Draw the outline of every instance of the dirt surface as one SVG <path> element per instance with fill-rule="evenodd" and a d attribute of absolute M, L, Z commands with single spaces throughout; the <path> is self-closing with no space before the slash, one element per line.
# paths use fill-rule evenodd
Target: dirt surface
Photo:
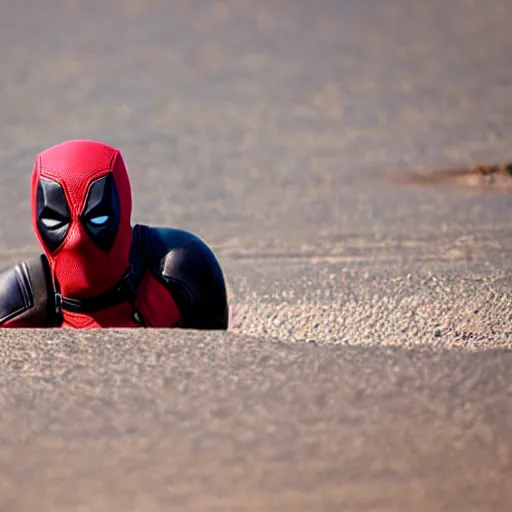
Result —
<path fill-rule="evenodd" d="M 134 221 L 192 229 L 214 248 L 226 272 L 232 307 L 232 328 L 229 334 L 134 330 L 81 333 L 53 331 L 0 332 L 0 511 L 315 510 L 381 511 L 510 510 L 512 481 L 512 298 L 511 186 L 505 173 L 495 180 L 463 170 L 512 160 L 511 4 L 506 0 L 359 1 L 355 0 L 99 1 L 44 0 L 19 3 L 9 0 L 0 4 L 1 115 L 0 172 L 0 265 L 38 254 L 30 223 L 29 184 L 34 154 L 49 145 L 74 137 L 102 139 L 122 149 L 133 177 Z"/>
<path fill-rule="evenodd" d="M 2 416 L 0 463 L 3 471 L 0 486 L 2 510 L 239 510 L 459 510 L 507 510 L 512 499 L 510 425 L 512 420 L 511 383 L 512 352 L 500 350 L 471 353 L 455 349 L 444 351 L 360 346 L 339 348 L 265 341 L 238 335 L 148 332 L 136 336 L 118 331 L 103 335 L 86 333 L 63 337 L 51 332 L 33 334 L 25 332 L 5 336 L 1 351 L 4 367 L 0 380 Z"/>

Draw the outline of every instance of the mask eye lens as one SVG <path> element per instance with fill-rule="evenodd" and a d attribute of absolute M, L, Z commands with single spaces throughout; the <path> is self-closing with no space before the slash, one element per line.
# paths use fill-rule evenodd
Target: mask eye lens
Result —
<path fill-rule="evenodd" d="M 105 224 L 109 219 L 109 216 L 107 215 L 102 215 L 100 216 L 96 216 L 89 219 L 89 222 L 94 225 L 96 226 L 100 226 Z"/>
<path fill-rule="evenodd" d="M 55 229 L 60 227 L 64 225 L 65 223 L 64 221 L 54 218 L 47 217 L 43 217 L 42 216 L 41 221 L 46 228 L 49 229 Z"/>

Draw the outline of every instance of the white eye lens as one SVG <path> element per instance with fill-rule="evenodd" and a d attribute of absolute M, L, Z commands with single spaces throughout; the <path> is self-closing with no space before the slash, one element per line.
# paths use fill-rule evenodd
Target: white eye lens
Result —
<path fill-rule="evenodd" d="M 102 216 L 94 217 L 90 219 L 90 222 L 95 225 L 102 225 L 106 223 L 108 221 L 109 217 L 110 216 L 104 215 Z"/>
<path fill-rule="evenodd" d="M 52 218 L 50 218 L 42 217 L 41 220 L 45 227 L 52 229 L 64 223 L 60 220 Z"/>

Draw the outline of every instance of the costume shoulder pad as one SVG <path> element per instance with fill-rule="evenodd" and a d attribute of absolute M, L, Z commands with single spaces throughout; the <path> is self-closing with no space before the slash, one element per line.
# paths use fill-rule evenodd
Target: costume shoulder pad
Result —
<path fill-rule="evenodd" d="M 0 271 L 0 327 L 45 327 L 56 326 L 60 323 L 55 306 L 55 298 L 48 261 L 45 256 L 41 255 L 37 258 L 22 262 L 12 267 Z"/>
<path fill-rule="evenodd" d="M 200 238 L 186 231 L 169 228 L 157 228 L 139 225 L 135 227 L 139 231 L 138 236 L 146 247 L 147 259 L 154 275 L 168 288 L 182 315 L 181 327 L 199 329 L 228 329 L 228 307 L 225 280 L 220 266 L 213 252 Z"/>

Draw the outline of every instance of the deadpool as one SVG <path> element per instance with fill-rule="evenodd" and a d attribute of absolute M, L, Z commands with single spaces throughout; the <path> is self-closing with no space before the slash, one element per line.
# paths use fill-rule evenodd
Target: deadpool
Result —
<path fill-rule="evenodd" d="M 129 175 L 120 151 L 104 143 L 86 140 L 76 140 L 61 143 L 42 152 L 35 159 L 31 188 L 32 224 L 42 249 L 40 257 L 21 262 L 0 272 L 0 327 L 122 328 L 135 327 L 211 329 L 228 329 L 228 307 L 225 280 L 220 266 L 213 252 L 200 238 L 184 230 L 131 224 L 132 196 Z"/>

